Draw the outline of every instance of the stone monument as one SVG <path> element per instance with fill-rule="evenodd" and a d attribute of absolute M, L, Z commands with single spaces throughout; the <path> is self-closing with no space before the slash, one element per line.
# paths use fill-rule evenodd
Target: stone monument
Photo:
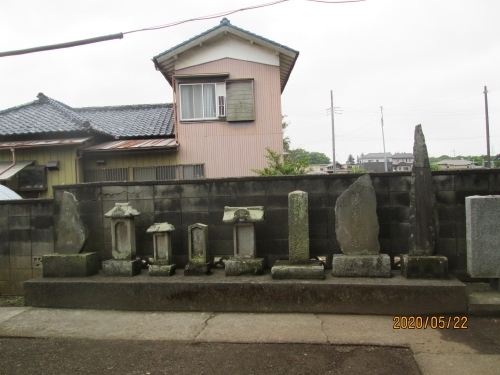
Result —
<path fill-rule="evenodd" d="M 310 260 L 309 243 L 308 199 L 308 192 L 299 191 L 295 191 L 288 194 L 288 216 L 289 238 L 289 260 L 277 260 L 271 270 L 272 278 L 275 279 L 324 279 L 324 266 L 319 260 Z"/>
<path fill-rule="evenodd" d="M 357 179 L 337 200 L 335 207 L 335 229 L 338 242 L 343 253 L 333 255 L 332 274 L 337 277 L 391 277 L 391 260 L 387 254 L 380 254 L 380 246 L 378 241 L 379 227 L 376 211 L 376 197 L 369 174 L 365 174 Z"/>
<path fill-rule="evenodd" d="M 154 260 L 154 264 L 149 266 L 149 276 L 172 276 L 175 272 L 176 265 L 171 263 L 172 257 L 171 232 L 175 230 L 174 226 L 166 222 L 162 223 L 156 223 L 147 229 L 147 233 L 153 233 Z"/>
<path fill-rule="evenodd" d="M 59 218 L 55 227 L 56 236 L 55 247 L 55 254 L 43 255 L 43 277 L 83 277 L 92 275 L 98 273 L 99 267 L 99 257 L 97 253 L 81 253 L 87 238 L 87 231 L 80 217 L 80 211 L 78 202 L 73 194 L 65 191 L 62 197 L 60 213 Z"/>
<path fill-rule="evenodd" d="M 264 220 L 264 206 L 254 206 L 252 207 L 224 207 L 223 223 L 233 223 L 234 256 L 224 261 L 226 276 L 253 275 L 262 274 L 264 269 L 265 262 L 264 258 L 256 258 L 255 222 L 260 222 Z"/>
<path fill-rule="evenodd" d="M 500 280 L 500 233 L 499 229 L 500 217 L 500 195 L 493 196 L 471 196 L 465 198 L 466 227 L 467 255 L 467 270 L 469 275 L 474 278 L 489 278 L 491 286 L 496 290 L 500 291 L 499 278 Z"/>
<path fill-rule="evenodd" d="M 209 239 L 208 230 L 208 225 L 197 223 L 188 227 L 188 241 L 189 261 L 184 270 L 184 276 L 197 276 L 206 275 L 210 273 L 211 264 L 208 260 Z"/>
<path fill-rule="evenodd" d="M 102 263 L 104 276 L 135 276 L 141 272 L 141 261 L 136 259 L 135 217 L 141 214 L 127 203 L 116 203 L 114 208 L 105 214 L 106 217 L 111 219 L 112 255 L 113 259 L 107 260 Z"/>
<path fill-rule="evenodd" d="M 435 255 L 439 229 L 439 224 L 429 160 L 424 136 L 421 125 L 416 125 L 415 130 L 415 136 L 413 152 L 415 158 L 412 170 L 411 180 L 409 226 L 410 231 L 409 248 L 409 254 L 401 255 L 401 272 L 407 278 L 434 279 L 449 279 L 447 257 Z"/>

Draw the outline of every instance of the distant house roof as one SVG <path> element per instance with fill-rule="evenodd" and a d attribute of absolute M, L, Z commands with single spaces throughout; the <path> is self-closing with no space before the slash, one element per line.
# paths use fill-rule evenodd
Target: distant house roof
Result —
<path fill-rule="evenodd" d="M 409 167 L 413 166 L 413 164 L 408 162 L 401 162 L 397 164 L 393 164 L 394 167 Z"/>
<path fill-rule="evenodd" d="M 125 106 L 74 108 L 48 97 L 40 93 L 37 100 L 15 107 L 0 111 L 0 135 L 23 135 L 48 133 L 93 131 L 118 138 L 169 136 L 173 134 L 173 109 L 171 104 L 131 105 Z"/>
<path fill-rule="evenodd" d="M 414 155 L 410 153 L 397 153 L 392 156 L 392 157 L 397 159 L 400 158 L 414 158 Z"/>
<path fill-rule="evenodd" d="M 238 27 L 232 25 L 227 18 L 223 18 L 218 25 L 177 45 L 153 57 L 153 61 L 157 69 L 161 70 L 166 79 L 171 83 L 171 74 L 174 70 L 176 56 L 181 53 L 186 51 L 198 45 L 203 42 L 213 38 L 219 34 L 228 32 L 246 39 L 253 43 L 272 49 L 279 53 L 280 63 L 281 91 L 283 91 L 299 54 L 299 52 L 291 48 Z"/>
<path fill-rule="evenodd" d="M 384 153 L 369 153 L 359 158 L 362 159 L 380 158 L 384 158 Z M 391 158 L 393 157 L 391 153 L 385 153 L 386 157 Z"/>
<path fill-rule="evenodd" d="M 447 160 L 443 160 L 437 163 L 439 165 L 444 165 L 463 166 L 474 165 L 474 162 L 469 160 L 459 160 L 445 159 Z"/>

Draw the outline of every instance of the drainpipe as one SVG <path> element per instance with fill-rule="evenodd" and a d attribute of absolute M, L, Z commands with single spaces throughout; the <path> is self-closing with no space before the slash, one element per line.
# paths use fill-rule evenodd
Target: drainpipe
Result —
<path fill-rule="evenodd" d="M 16 163 L 15 154 L 15 150 L 14 148 L 10 148 L 10 150 L 12 154 L 12 164 L 8 166 L 1 171 L 0 170 L 0 175 L 12 168 Z"/>
<path fill-rule="evenodd" d="M 80 160 L 82 159 L 83 155 L 83 153 L 79 155 L 79 151 L 77 151 L 77 156 L 75 160 L 76 166 L 76 182 L 77 184 L 80 183 Z"/>

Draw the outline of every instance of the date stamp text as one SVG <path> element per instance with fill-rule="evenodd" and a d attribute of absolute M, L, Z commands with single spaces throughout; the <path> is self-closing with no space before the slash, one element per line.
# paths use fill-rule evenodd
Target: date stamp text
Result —
<path fill-rule="evenodd" d="M 468 324 L 468 316 L 393 316 L 393 329 L 468 329 L 467 322 Z"/>

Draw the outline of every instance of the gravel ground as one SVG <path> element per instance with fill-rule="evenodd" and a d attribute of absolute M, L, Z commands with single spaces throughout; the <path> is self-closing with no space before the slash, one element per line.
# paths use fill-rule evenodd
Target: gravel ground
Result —
<path fill-rule="evenodd" d="M 217 343 L 195 343 L 155 341 L 50 339 L 0 338 L 0 373 L 9 375 L 22 374 L 152 374 L 246 374 L 374 374 L 420 374 L 411 351 L 406 348 L 363 346 L 317 345 L 303 344 L 239 344 Z"/>

